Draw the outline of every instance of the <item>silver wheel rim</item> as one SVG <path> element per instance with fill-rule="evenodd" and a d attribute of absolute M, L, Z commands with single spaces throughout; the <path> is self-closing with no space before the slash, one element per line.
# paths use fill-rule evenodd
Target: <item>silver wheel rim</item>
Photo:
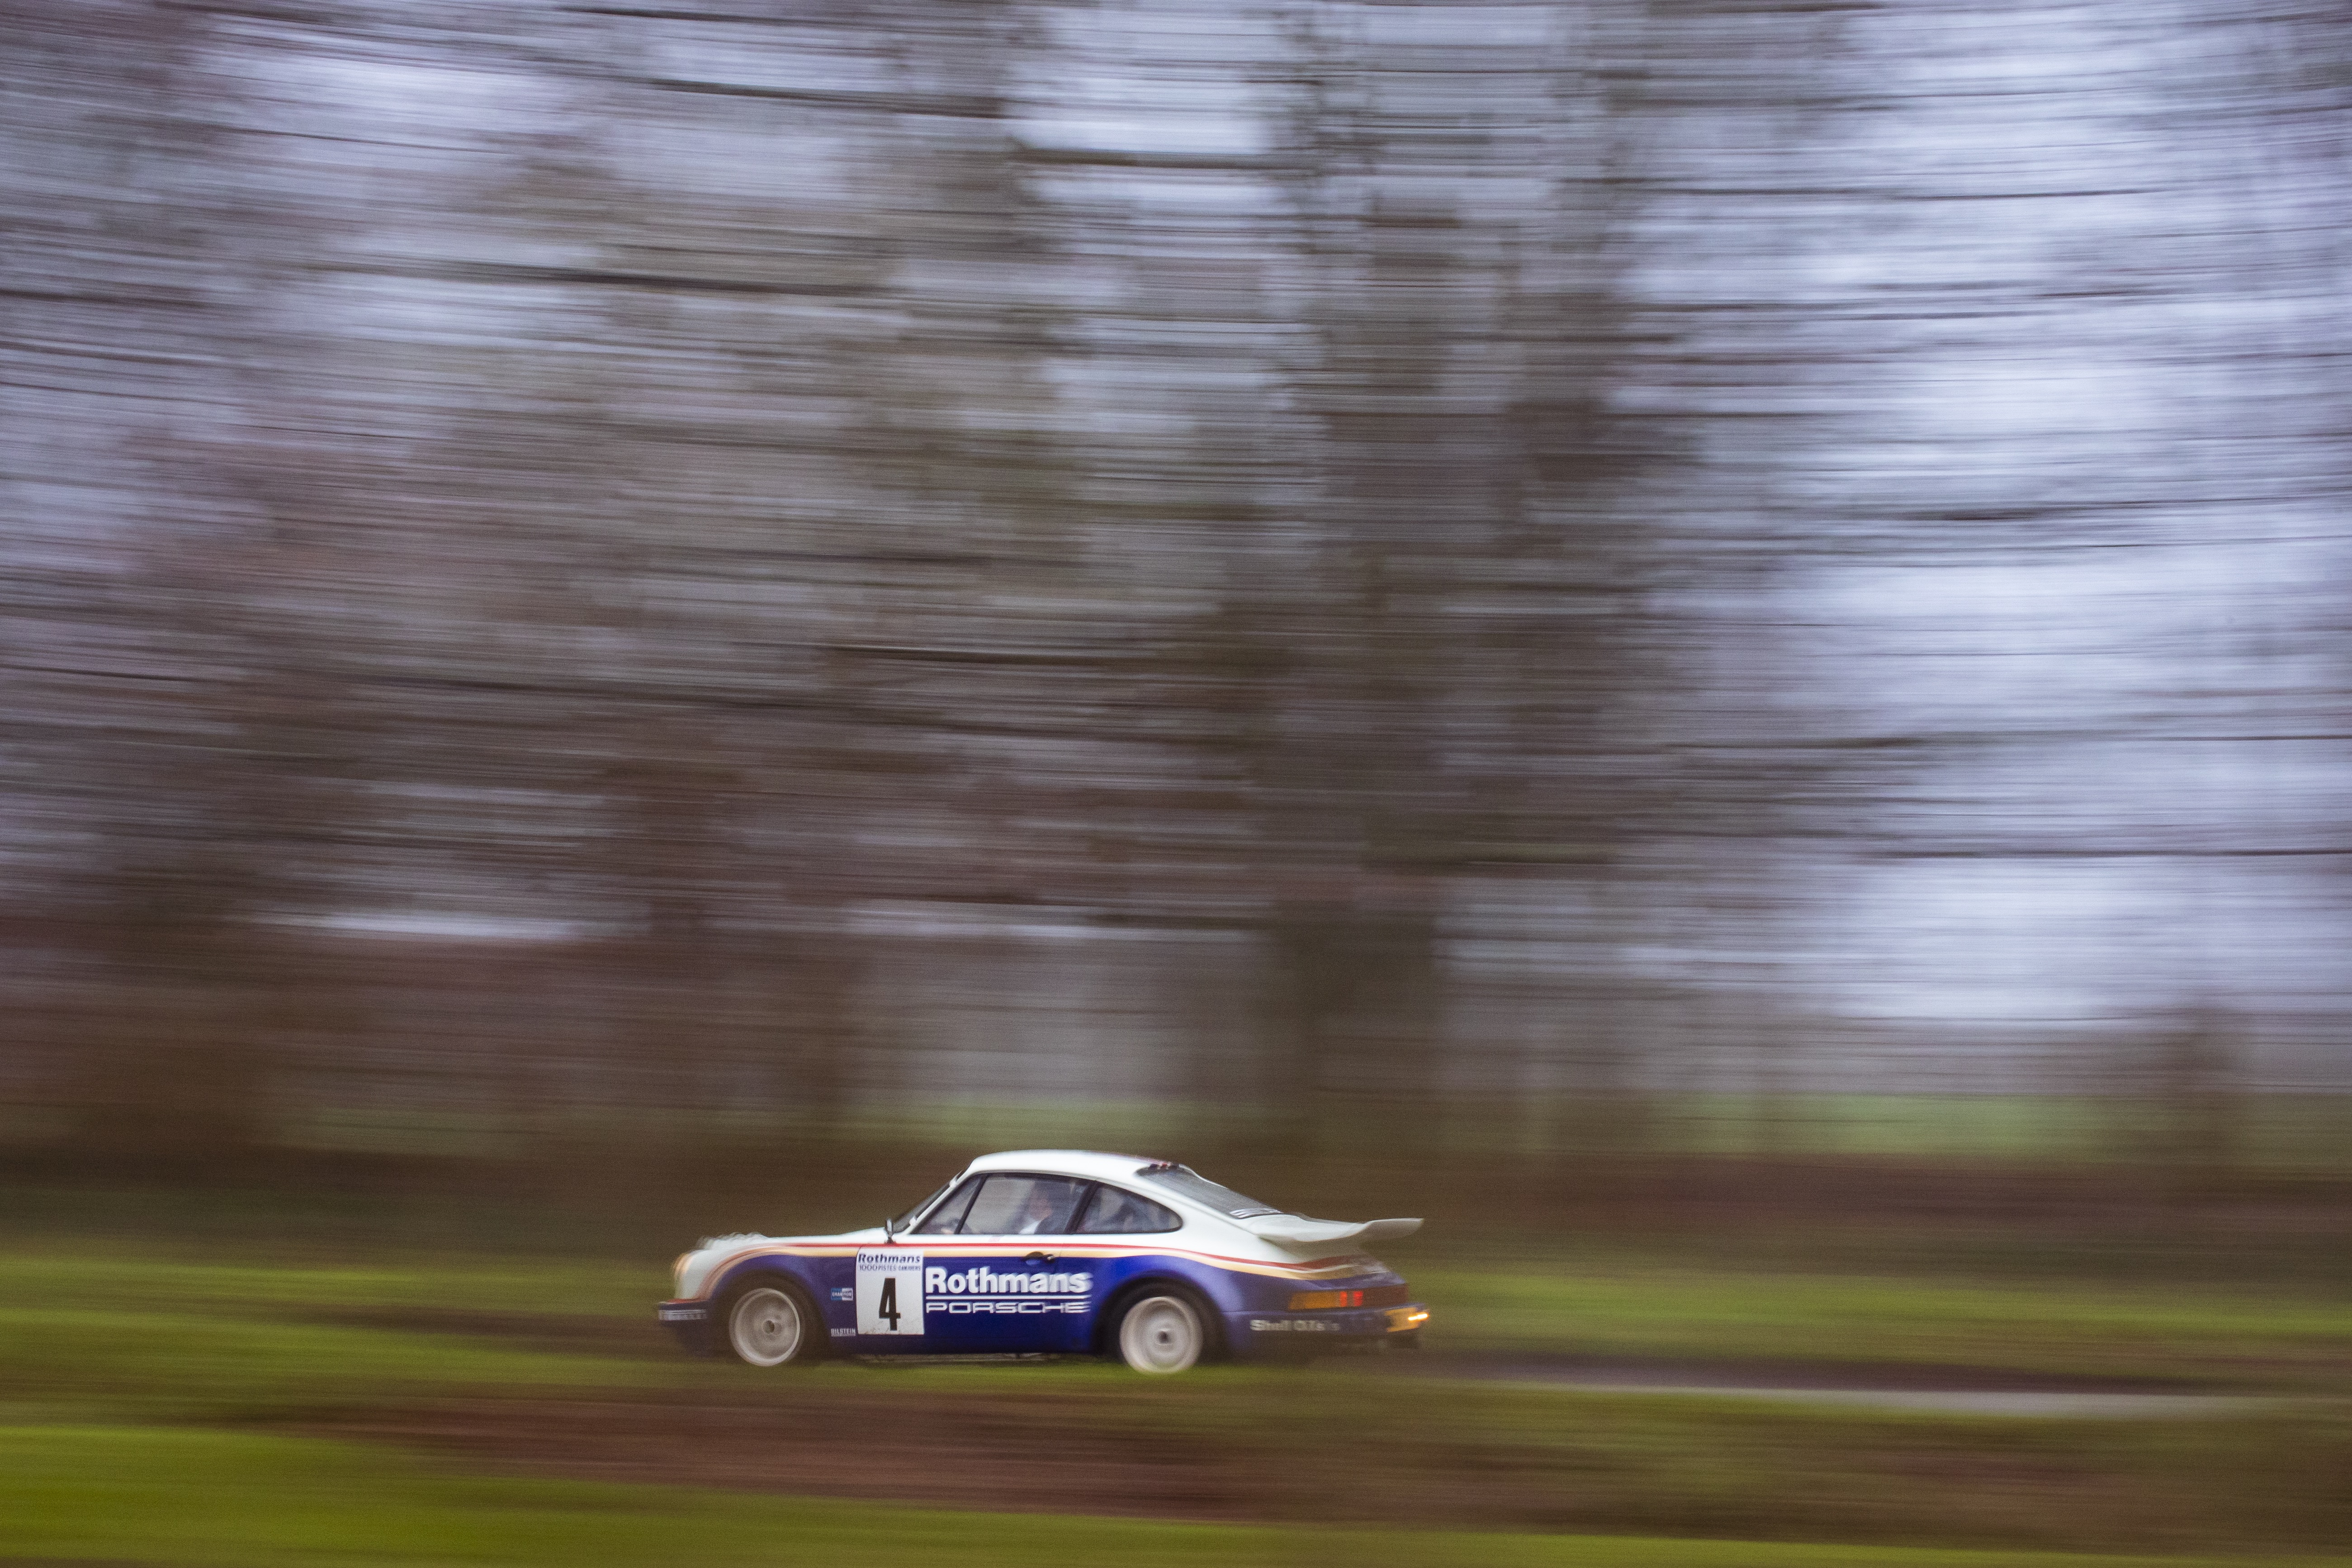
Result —
<path fill-rule="evenodd" d="M 741 1360 L 757 1366 L 775 1366 L 791 1359 L 801 1343 L 803 1330 L 801 1312 L 786 1292 L 768 1287 L 748 1291 L 737 1300 L 729 1318 L 731 1346 Z"/>
<path fill-rule="evenodd" d="M 1171 1374 L 1189 1369 L 1201 1358 L 1203 1337 L 1198 1316 L 1187 1302 L 1173 1297 L 1154 1297 L 1137 1303 L 1123 1318 L 1120 1329 L 1120 1346 L 1124 1362 L 1136 1371 L 1152 1374 Z"/>

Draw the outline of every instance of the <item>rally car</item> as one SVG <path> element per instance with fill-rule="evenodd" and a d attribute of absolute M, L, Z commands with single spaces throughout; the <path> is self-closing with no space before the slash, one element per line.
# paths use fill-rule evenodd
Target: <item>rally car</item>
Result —
<path fill-rule="evenodd" d="M 677 1260 L 674 1298 L 660 1304 L 657 1316 L 688 1350 L 764 1367 L 806 1364 L 826 1356 L 1088 1354 L 1118 1358 L 1142 1373 L 1178 1373 L 1205 1360 L 1301 1355 L 1349 1349 L 1417 1348 L 1427 1314 L 1402 1278 L 1360 1249 L 1360 1244 L 1410 1235 L 1423 1223 L 1412 1217 L 1354 1223 L 1307 1218 L 1238 1194 L 1174 1163 L 1103 1152 L 1034 1149 L 984 1155 L 917 1206 L 878 1227 L 835 1236 L 790 1237 L 742 1235 L 707 1239 Z"/>

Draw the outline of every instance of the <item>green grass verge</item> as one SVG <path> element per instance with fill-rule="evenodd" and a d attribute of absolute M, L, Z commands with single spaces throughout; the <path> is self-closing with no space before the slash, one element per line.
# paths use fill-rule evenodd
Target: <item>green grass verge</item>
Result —
<path fill-rule="evenodd" d="M 173 1256 L 167 1249 L 47 1247 L 0 1252 L 0 1399 L 114 1420 L 142 1410 L 172 1419 L 486 1387 L 698 1387 L 715 1369 L 673 1354 L 648 1318 L 667 1280 L 660 1264 L 446 1257 Z M 1576 1263 L 1538 1258 L 1507 1269 L 1465 1259 L 1404 1265 L 1436 1313 L 1440 1346 L 1643 1358 L 1906 1363 L 2050 1373 L 2202 1380 L 2297 1393 L 2352 1389 L 2352 1308 L 2338 1290 L 2250 1280 L 2242 1286 L 2043 1279 L 2029 1282 L 1689 1265 L 1618 1252 Z"/>
<path fill-rule="evenodd" d="M 645 1370 L 614 1359 L 512 1351 L 454 1338 L 297 1323 L 252 1322 L 165 1311 L 0 1310 L 0 1384 L 11 1401 L 89 1403 L 169 1416 L 215 1415 L 432 1393 L 472 1385 L 519 1387 L 627 1384 L 652 1381 Z"/>
<path fill-rule="evenodd" d="M 1571 1543 L 1684 1531 L 1750 1537 L 2075 1550 L 2308 1552 L 2334 1547 L 2352 1515 L 2352 1415 L 2303 1405 L 2223 1421 L 2036 1422 L 1577 1394 L 1488 1383 L 1427 1384 L 1359 1373 L 1211 1370 L 1181 1380 L 1140 1380 L 1097 1365 L 945 1367 L 893 1375 L 842 1367 L 786 1378 L 676 1356 L 649 1321 L 659 1267 L 421 1256 L 173 1256 L 163 1248 L 52 1247 L 0 1254 L 0 1418 L 26 1429 L 0 1458 L 0 1477 L 41 1487 L 0 1503 L 0 1552 L 144 1561 L 152 1549 L 103 1534 L 154 1511 L 208 1508 L 197 1480 L 141 1501 L 107 1446 L 171 1460 L 150 1479 L 198 1475 L 216 1457 L 272 1453 L 135 1422 L 368 1434 L 383 1412 L 470 1400 L 482 1421 L 567 1423 L 566 1406 L 633 1410 L 620 1429 L 691 1445 L 702 1409 L 768 1412 L 793 1431 L 840 1431 L 887 1467 L 914 1449 L 890 1434 L 942 1430 L 1053 1464 L 1057 1453 L 1192 1477 L 1204 1497 L 1251 1498 L 1252 1517 L 1550 1531 Z M 1669 1268 L 1617 1256 L 1602 1268 L 1416 1268 L 1449 1332 L 1486 1345 L 1803 1360 L 1898 1359 L 2081 1372 L 2221 1373 L 2315 1388 L 2352 1358 L 2352 1314 L 2263 1288 L 2021 1287 Z M 437 1500 L 575 1496 L 563 1508 L 611 1515 L 805 1521 L 802 1535 L 853 1527 L 881 1563 L 930 1537 L 871 1533 L 887 1510 L 723 1495 L 687 1501 L 654 1487 L 560 1494 L 441 1478 L 390 1453 L 372 1458 L 391 1490 L 352 1487 L 341 1447 L 300 1441 L 286 1450 L 285 1488 L 255 1505 L 341 1530 L 432 1487 Z M 1031 1525 L 1005 1516 L 989 1539 L 1062 1552 L 1225 1552 L 1267 1562 L 1325 1533 L 1176 1531 L 1163 1549 L 1155 1526 L 1076 1520 Z M 70 1502 L 99 1533 L 75 1546 L 25 1544 L 20 1520 L 56 1519 Z M 1824 1548 L 1755 1547 L 1741 1562 L 1833 1561 Z M 639 1468 L 639 1479 L 705 1482 L 707 1468 Z M 1412 1536 L 1412 1562 L 1450 1562 L 1437 1537 Z M 1937 1562 L 1887 1551 L 1853 1561 Z M 772 1485 L 756 1464 L 731 1482 Z M 1601 1561 L 1644 1562 L 1631 1545 Z"/>
<path fill-rule="evenodd" d="M 970 1513 L 635 1486 L 448 1476 L 400 1455 L 352 1444 L 215 1433 L 89 1427 L 0 1427 L 0 1556 L 228 1568 L 359 1568 L 380 1564 L 561 1564 L 564 1568 L 671 1568 L 679 1563 L 957 1564 L 957 1568 L 1039 1568 L 1043 1564 L 1242 1568 L 1341 1561 L 1374 1568 L 1479 1564 L 1505 1568 L 2136 1568 L 2340 1563 L 2340 1558 L 2101 1556 L 1633 1537 L 1405 1532 L 1162 1523 L 1058 1516 Z"/>
<path fill-rule="evenodd" d="M 1413 1269 L 1417 1292 L 1436 1304 L 1445 1335 L 1455 1343 L 1635 1357 L 1907 1363 L 2056 1374 L 2231 1379 L 2307 1388 L 2352 1380 L 2352 1308 L 2335 1291 L 2148 1283 L 2128 1286 L 2075 1280 L 2014 1282 L 1697 1268 L 1652 1263 L 1506 1269 L 1444 1265 Z"/>
<path fill-rule="evenodd" d="M 551 1259 L 398 1253 L 376 1247 L 362 1258 L 287 1250 L 266 1255 L 247 1249 L 191 1257 L 194 1247 L 36 1244 L 0 1251 L 0 1302 L 28 1305 L 55 1302 L 201 1311 L 362 1308 L 463 1308 L 499 1311 L 643 1317 L 667 1288 L 667 1257 L 633 1265 L 601 1259 L 574 1263 Z"/>
<path fill-rule="evenodd" d="M 147 1253 L 52 1249 L 0 1255 L 0 1397 L 17 1405 L 117 1416 L 138 1414 L 178 1419 L 446 1392 L 467 1387 L 627 1386 L 655 1382 L 676 1369 L 623 1356 L 517 1347 L 498 1340 L 338 1320 L 459 1310 L 641 1321 L 649 1299 L 645 1272 L 614 1267 L 503 1266 L 470 1261 L 340 1264 L 189 1262 Z"/>

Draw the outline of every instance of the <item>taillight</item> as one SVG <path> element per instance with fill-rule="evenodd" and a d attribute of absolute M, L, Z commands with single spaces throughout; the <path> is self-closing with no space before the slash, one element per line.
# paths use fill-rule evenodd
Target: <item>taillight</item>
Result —
<path fill-rule="evenodd" d="M 1360 1290 L 1321 1290 L 1295 1292 L 1289 1298 L 1287 1310 L 1295 1311 L 1326 1310 L 1362 1306 L 1364 1293 Z"/>
<path fill-rule="evenodd" d="M 1404 1303 L 1409 1298 L 1407 1287 L 1398 1285 L 1356 1289 L 1332 1289 L 1294 1292 L 1288 1299 L 1288 1310 L 1292 1311 L 1328 1310 L 1369 1307 L 1387 1307 Z"/>

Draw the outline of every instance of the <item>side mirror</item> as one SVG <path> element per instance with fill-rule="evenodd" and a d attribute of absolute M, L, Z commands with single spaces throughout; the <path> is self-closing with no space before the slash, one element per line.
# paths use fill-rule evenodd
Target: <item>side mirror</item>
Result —
<path fill-rule="evenodd" d="M 895 1242 L 895 1215 L 885 1219 L 882 1226 L 885 1234 L 886 1243 Z"/>

